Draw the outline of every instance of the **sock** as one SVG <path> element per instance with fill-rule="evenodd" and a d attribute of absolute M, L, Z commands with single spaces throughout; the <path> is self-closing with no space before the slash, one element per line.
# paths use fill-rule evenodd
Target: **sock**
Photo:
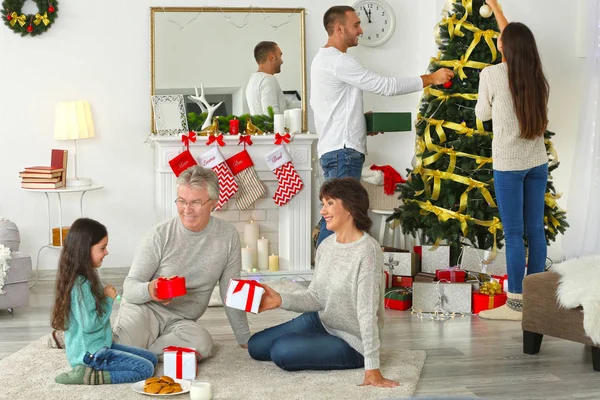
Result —
<path fill-rule="evenodd" d="M 84 365 L 76 365 L 73 370 L 60 374 L 55 377 L 55 382 L 61 384 L 76 384 L 91 385 L 110 384 L 111 382 L 110 376 L 108 371 L 100 371 Z"/>
<path fill-rule="evenodd" d="M 53 330 L 53 331 L 47 342 L 49 348 L 64 349 L 65 347 L 64 335 L 64 331 L 60 330 Z"/>
<path fill-rule="evenodd" d="M 236 201 L 236 205 L 239 210 L 244 210 L 251 206 L 258 199 L 265 194 L 266 189 L 262 183 L 258 178 L 251 158 L 249 154 L 246 150 L 244 150 L 226 160 L 228 166 L 239 183 L 239 192 Z"/>
<path fill-rule="evenodd" d="M 214 210 L 219 210 L 238 190 L 238 185 L 235 180 L 233 175 L 218 147 L 214 146 L 213 148 L 200 156 L 200 163 L 203 167 L 210 168 L 217 174 L 219 182 L 219 200 Z"/>
<path fill-rule="evenodd" d="M 273 197 L 274 202 L 280 206 L 284 205 L 303 188 L 304 185 L 300 177 L 294 167 L 291 161 L 291 157 L 283 145 L 280 145 L 265 155 L 265 160 L 271 171 L 273 171 L 277 177 L 279 185 Z"/>
<path fill-rule="evenodd" d="M 503 320 L 511 320 L 518 321 L 522 320 L 522 294 L 516 294 L 508 292 L 507 295 L 507 303 L 500 307 L 494 309 L 481 311 L 479 314 L 479 317 L 484 319 Z"/>

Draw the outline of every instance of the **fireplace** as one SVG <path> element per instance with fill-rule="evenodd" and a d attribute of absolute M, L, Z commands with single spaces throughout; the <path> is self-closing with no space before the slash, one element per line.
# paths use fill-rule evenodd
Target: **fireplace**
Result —
<path fill-rule="evenodd" d="M 314 134 L 296 134 L 291 143 L 286 145 L 294 166 L 304 183 L 304 188 L 282 207 L 277 207 L 270 196 L 277 185 L 276 175 L 269 170 L 264 159 L 265 154 L 274 148 L 274 135 L 258 135 L 252 136 L 253 145 L 246 148 L 253 160 L 258 177 L 267 187 L 268 197 L 259 199 L 256 203 L 256 208 L 240 211 L 235 206 L 235 200 L 230 200 L 225 209 L 212 213 L 216 217 L 226 219 L 234 224 L 241 236 L 243 246 L 243 225 L 253 218 L 266 229 L 261 229 L 272 245 L 269 250 L 279 255 L 279 266 L 281 273 L 275 275 L 302 275 L 310 273 L 312 248 L 311 233 L 313 223 L 311 219 L 312 189 L 312 169 L 313 143 L 318 137 Z M 178 215 L 174 202 L 176 195 L 176 178 L 167 162 L 185 149 L 180 138 L 176 136 L 152 136 L 150 140 L 155 144 L 155 169 L 156 185 L 155 189 L 156 221 L 160 222 Z M 219 149 L 226 159 L 240 151 L 244 148 L 238 145 L 238 136 L 223 135 L 227 144 Z M 205 143 L 206 137 L 198 137 L 197 142 L 190 144 L 190 151 L 196 159 L 208 149 Z"/>

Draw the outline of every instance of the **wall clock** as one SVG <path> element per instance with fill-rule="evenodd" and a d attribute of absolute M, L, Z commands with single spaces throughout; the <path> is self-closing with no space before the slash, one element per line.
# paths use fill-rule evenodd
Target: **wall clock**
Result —
<path fill-rule="evenodd" d="M 359 38 L 359 44 L 372 47 L 381 45 L 387 41 L 393 34 L 395 27 L 395 14 L 393 9 L 385 0 L 360 0 L 354 3 L 353 7 L 361 22 L 361 26 L 363 33 Z"/>

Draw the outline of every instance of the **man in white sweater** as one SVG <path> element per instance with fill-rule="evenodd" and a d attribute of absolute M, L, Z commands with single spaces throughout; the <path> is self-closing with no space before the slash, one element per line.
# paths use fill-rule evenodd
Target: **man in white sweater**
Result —
<path fill-rule="evenodd" d="M 123 299 L 113 330 L 116 342 L 148 349 L 158 355 L 162 355 L 163 348 L 170 346 L 189 347 L 196 349 L 204 358 L 210 356 L 212 349 L 212 338 L 200 319 L 206 310 L 215 285 L 219 283 L 221 298 L 225 298 L 230 279 L 239 279 L 241 270 L 241 255 L 239 234 L 231 223 L 215 218 L 210 215 L 219 198 L 218 176 L 211 170 L 195 165 L 183 172 L 177 179 L 177 217 L 156 226 L 146 235 L 136 253 L 128 275 L 124 283 Z M 169 277 L 174 275 L 185 277 L 187 294 L 173 299 L 157 298 L 155 286 L 157 279 L 162 276 Z M 225 307 L 224 309 L 237 341 L 242 347 L 246 348 L 250 333 L 245 311 Z"/>
<path fill-rule="evenodd" d="M 434 73 L 411 78 L 386 77 L 366 69 L 353 57 L 347 54 L 347 49 L 358 45 L 358 38 L 362 33 L 359 18 L 351 6 L 333 6 L 325 13 L 323 22 L 329 37 L 325 47 L 321 48 L 313 60 L 311 67 L 311 93 L 310 104 L 314 114 L 316 129 L 319 136 L 317 150 L 325 179 L 339 178 L 348 176 L 360 179 L 366 152 L 366 142 L 367 132 L 363 106 L 363 91 L 389 96 L 412 93 L 432 84 L 443 84 L 455 76 L 451 70 L 444 68 L 438 70 Z M 318 243 L 331 234 L 325 227 L 324 221 L 321 219 Z"/>
<path fill-rule="evenodd" d="M 256 45 L 254 52 L 254 56 L 258 66 L 258 70 L 251 75 L 246 88 L 246 98 L 251 115 L 268 115 L 268 106 L 272 106 L 274 114 L 282 114 L 287 107 L 285 96 L 281 89 L 277 79 L 274 75 L 280 73 L 283 62 L 282 57 L 282 52 L 278 45 L 274 42 L 268 41 L 262 41 Z"/>

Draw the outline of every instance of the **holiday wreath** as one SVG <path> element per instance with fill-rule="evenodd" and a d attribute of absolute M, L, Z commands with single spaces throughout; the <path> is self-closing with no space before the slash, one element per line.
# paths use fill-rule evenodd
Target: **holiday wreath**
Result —
<path fill-rule="evenodd" d="M 4 0 L 2 3 L 2 17 L 6 25 L 17 34 L 35 36 L 45 32 L 52 26 L 57 17 L 58 7 L 58 0 L 33 0 L 38 8 L 38 13 L 34 14 L 23 14 L 22 10 L 25 0 Z"/>

